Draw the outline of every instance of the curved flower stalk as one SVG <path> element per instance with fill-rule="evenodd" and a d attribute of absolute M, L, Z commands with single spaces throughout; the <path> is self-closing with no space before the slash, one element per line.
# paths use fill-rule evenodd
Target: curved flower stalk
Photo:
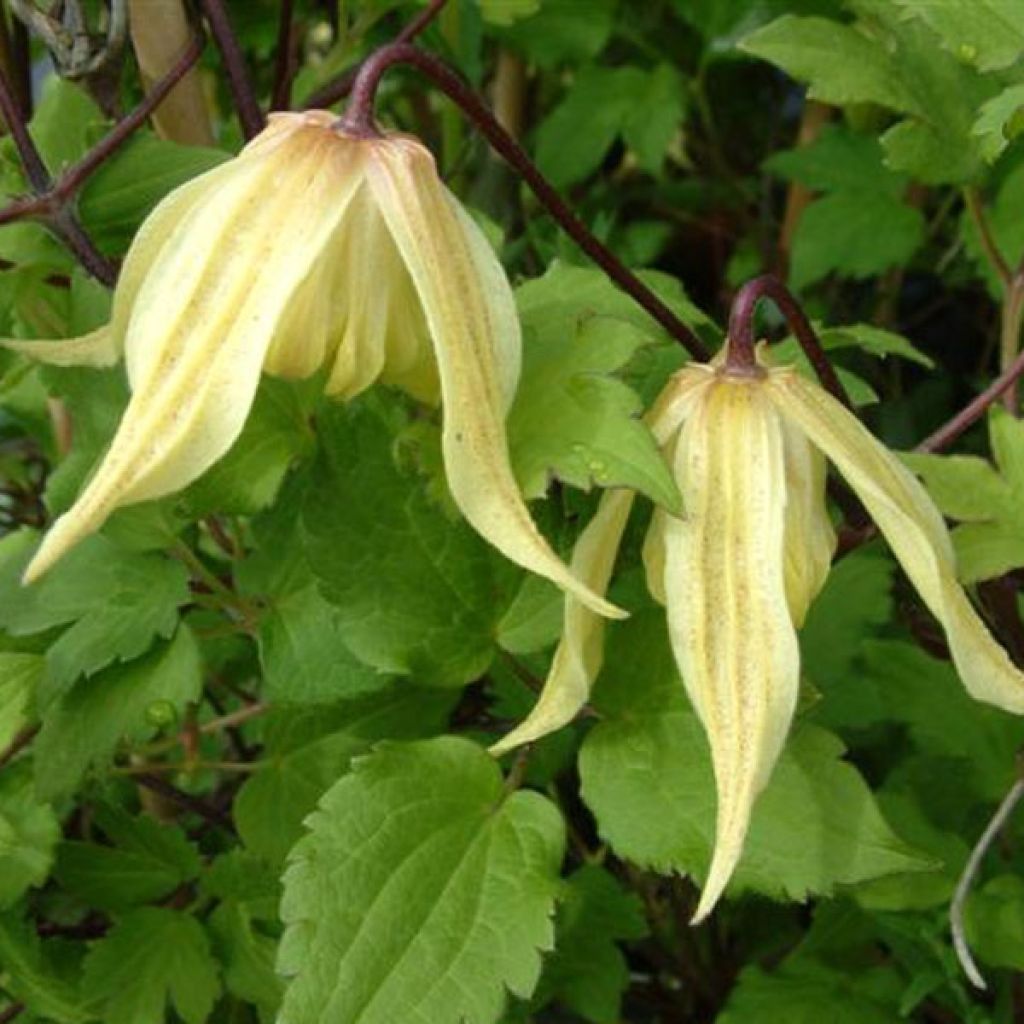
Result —
<path fill-rule="evenodd" d="M 756 363 L 724 360 L 682 368 L 669 383 L 649 417 L 683 495 L 685 515 L 680 519 L 656 509 L 644 550 L 649 590 L 665 606 L 673 652 L 688 694 L 708 736 L 718 796 L 715 848 L 694 922 L 704 919 L 719 899 L 741 855 L 755 801 L 772 773 L 793 717 L 799 686 L 799 653 L 796 631 L 825 580 L 836 544 L 825 501 L 825 458 L 830 459 L 861 499 L 921 597 L 944 628 L 956 668 L 971 696 L 1012 712 L 1024 713 L 1024 677 L 985 628 L 958 581 L 950 539 L 941 516 L 919 482 L 840 402 L 790 368 L 769 368 L 759 354 Z M 562 637 L 539 701 L 529 717 L 491 750 L 496 754 L 567 724 L 585 702 L 601 666 L 603 622 L 568 595 Z M 580 538 L 572 562 L 574 570 L 596 589 L 606 588 L 634 495 L 607 491 L 596 514 Z"/>
<path fill-rule="evenodd" d="M 115 508 L 175 492 L 190 483 L 228 450 L 243 428 L 262 371 L 284 377 L 305 377 L 325 367 L 328 393 L 346 400 L 378 381 L 400 387 L 418 399 L 443 404 L 443 459 L 453 498 L 474 529 L 510 559 L 556 583 L 590 609 L 610 617 L 623 614 L 571 575 L 538 532 L 519 493 L 509 464 L 504 421 L 519 379 L 521 338 L 513 297 L 505 274 L 482 234 L 440 181 L 430 153 L 413 137 L 351 134 L 327 111 L 273 114 L 268 127 L 235 158 L 173 192 L 149 215 L 127 256 L 108 327 L 83 338 L 59 342 L 5 342 L 8 347 L 53 363 L 110 365 L 123 354 L 133 395 L 106 456 L 72 508 L 51 529 L 25 574 L 35 580 L 76 543 L 101 527 Z"/>

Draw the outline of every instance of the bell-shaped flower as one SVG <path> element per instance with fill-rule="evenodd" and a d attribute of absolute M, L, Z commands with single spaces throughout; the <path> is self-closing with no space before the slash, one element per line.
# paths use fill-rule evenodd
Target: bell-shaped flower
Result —
<path fill-rule="evenodd" d="M 412 137 L 397 135 L 370 138 L 348 134 L 329 111 L 273 114 L 268 127 L 235 158 L 175 190 L 158 205 L 141 228 L 125 261 L 108 327 L 78 340 L 7 342 L 8 347 L 53 363 L 109 365 L 124 355 L 132 396 L 107 454 L 71 509 L 57 520 L 25 573 L 34 580 L 82 538 L 97 530 L 117 507 L 166 495 L 185 487 L 227 451 L 243 429 L 262 372 L 298 379 L 325 368 L 328 393 L 344 400 L 380 381 L 403 389 L 419 400 L 441 404 L 444 467 L 453 498 L 473 528 L 511 560 L 551 580 L 601 615 L 622 614 L 575 579 L 539 533 L 518 491 L 509 462 L 504 422 L 518 382 L 522 343 L 511 287 L 483 234 L 440 181 L 430 152 Z"/>
<path fill-rule="evenodd" d="M 826 578 L 836 543 L 825 498 L 825 457 L 829 458 L 864 504 L 926 605 L 944 628 L 955 667 L 972 697 L 1013 712 L 1024 713 L 1024 677 L 986 629 L 957 580 L 952 544 L 941 516 L 918 480 L 836 399 L 792 369 L 764 366 L 759 358 L 756 365 L 736 369 L 721 361 L 682 368 L 669 383 L 647 419 L 671 465 L 684 500 L 682 519 L 656 509 L 643 550 L 650 591 L 666 608 L 671 645 L 684 685 L 709 740 L 718 800 L 714 853 L 694 921 L 704 918 L 719 899 L 741 855 L 755 799 L 767 783 L 785 741 L 797 701 L 800 663 L 796 631 Z M 603 622 L 568 595 L 562 637 L 538 703 L 528 718 L 491 750 L 496 753 L 535 739 L 569 722 L 585 702 L 602 663 Z M 571 564 L 582 579 L 601 592 L 606 589 L 634 496 L 630 491 L 608 491 L 578 541 Z"/>

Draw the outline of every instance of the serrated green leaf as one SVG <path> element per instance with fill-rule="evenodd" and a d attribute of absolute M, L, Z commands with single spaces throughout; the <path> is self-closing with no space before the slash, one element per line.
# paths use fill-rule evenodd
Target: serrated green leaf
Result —
<path fill-rule="evenodd" d="M 44 81 L 41 95 L 29 126 L 30 132 L 49 171 L 55 176 L 84 155 L 97 128 L 101 127 L 106 119 L 96 103 L 82 86 L 56 75 L 50 75 Z"/>
<path fill-rule="evenodd" d="M 82 998 L 76 979 L 67 968 L 68 964 L 55 962 L 48 956 L 33 927 L 23 921 L 12 911 L 0 915 L 0 965 L 3 969 L 3 988 L 42 1019 L 60 1024 L 81 1024 L 95 1018 Z"/>
<path fill-rule="evenodd" d="M 240 847 L 236 847 L 214 859 L 200 879 L 202 892 L 219 901 L 237 904 L 255 919 L 263 921 L 276 921 L 281 892 L 280 882 L 277 869 L 267 861 Z"/>
<path fill-rule="evenodd" d="M 83 986 L 91 1002 L 102 1015 L 103 1024 L 165 1024 L 168 1003 L 187 1024 L 203 1024 L 208 1018 L 220 989 L 218 974 L 205 931 L 196 919 L 186 914 L 162 908 L 149 907 L 134 910 L 120 917 L 105 937 L 92 946 L 84 964 Z"/>
<path fill-rule="evenodd" d="M 327 793 L 309 820 L 310 833 L 294 848 L 286 875 L 282 914 L 287 926 L 280 950 L 279 969 L 291 978 L 279 1019 L 282 1024 L 297 1024 L 328 1019 L 334 1024 L 391 1024 L 398 1019 L 444 1024 L 496 1024 L 503 1007 L 506 989 L 521 997 L 530 995 L 542 969 L 539 952 L 552 946 L 552 913 L 564 843 L 563 825 L 558 811 L 538 794 L 521 791 L 505 795 L 498 766 L 479 748 L 463 739 L 445 737 L 420 743 L 383 745 Z"/>
<path fill-rule="evenodd" d="M 981 106 L 974 127 L 974 134 L 981 139 L 981 153 L 987 161 L 994 162 L 1012 141 L 1024 130 L 1024 84 L 1010 86 Z"/>
<path fill-rule="evenodd" d="M 80 679 L 68 693 L 57 699 L 48 711 L 35 745 L 34 761 L 37 791 L 45 799 L 72 791 L 90 766 L 109 760 L 121 739 L 141 739 L 153 734 L 154 727 L 145 714 L 150 705 L 158 701 L 170 703 L 179 710 L 200 695 L 202 682 L 198 651 L 190 630 L 182 626 L 171 641 L 161 643 L 147 656 L 105 670 L 87 679 Z"/>
<path fill-rule="evenodd" d="M 894 266 L 906 263 L 923 241 L 925 224 L 920 211 L 883 194 L 850 191 L 835 193 L 810 203 L 801 217 L 793 242 L 791 276 L 792 286 L 800 290 L 834 272 L 844 276 L 863 278 L 877 275 Z"/>
<path fill-rule="evenodd" d="M 609 374 L 622 368 L 648 339 L 626 321 L 597 316 L 580 318 L 575 325 L 551 326 L 527 334 L 522 381 L 508 419 L 509 455 L 526 498 L 540 497 L 547 491 L 551 475 L 584 490 L 594 485 L 635 488 L 673 511 L 679 511 L 682 500 L 650 432 L 640 420 L 642 402 L 630 388 Z"/>
<path fill-rule="evenodd" d="M 545 67 L 553 67 L 567 61 L 584 61 L 595 57 L 605 46 L 613 29 L 617 0 L 591 0 L 583 6 L 576 0 L 543 0 L 540 10 L 530 19 L 503 31 L 501 37 L 517 49 L 527 54 L 531 60 Z"/>
<path fill-rule="evenodd" d="M 393 455 L 393 435 L 388 422 L 365 402 L 327 409 L 319 421 L 321 452 L 303 509 L 305 553 L 327 599 L 336 607 L 342 640 L 360 660 L 384 672 L 406 674 L 431 685 L 460 686 L 482 675 L 493 656 L 495 627 L 510 599 L 519 571 L 493 551 L 464 521 L 451 519 L 425 495 L 419 481 L 399 471 Z"/>
<path fill-rule="evenodd" d="M 0 775 L 0 908 L 9 908 L 31 887 L 41 885 L 49 874 L 53 861 L 54 849 L 60 837 L 60 825 L 52 807 L 35 799 L 31 766 L 26 760 L 4 767 Z"/>
<path fill-rule="evenodd" d="M 14 738 L 29 722 L 29 710 L 35 690 L 43 674 L 45 663 L 43 657 L 33 654 L 11 653 L 0 653 L 0 749 L 5 749 Z"/>
<path fill-rule="evenodd" d="M 111 804 L 97 813 L 96 822 L 114 845 L 102 846 L 97 843 L 72 840 L 63 842 L 59 848 L 55 874 L 60 883 L 91 907 L 115 911 L 157 900 L 198 875 L 200 868 L 199 854 L 178 827 L 160 823 L 149 817 L 133 818 Z"/>
<path fill-rule="evenodd" d="M 685 82 L 679 72 L 669 63 L 661 63 L 647 74 L 636 95 L 631 97 L 632 109 L 626 116 L 622 129 L 623 140 L 635 154 L 641 167 L 652 174 L 660 174 L 669 147 L 681 127 L 685 111 L 685 102 L 688 95 Z"/>
<path fill-rule="evenodd" d="M 897 1024 L 902 1018 L 894 1003 L 886 1004 L 875 999 L 865 984 L 864 971 L 858 975 L 846 974 L 824 965 L 804 961 L 770 973 L 758 967 L 748 967 L 742 974 L 723 1011 L 716 1019 L 716 1024 L 803 1024 L 818 1024 L 826 1020 L 831 1024 Z"/>
<path fill-rule="evenodd" d="M 746 37 L 739 46 L 747 53 L 768 60 L 798 80 L 809 82 L 808 97 L 839 105 L 854 103 L 876 103 L 898 111 L 915 111 L 927 117 L 927 111 L 919 110 L 916 98 L 904 83 L 899 66 L 879 41 L 852 27 L 824 18 L 786 15 Z"/>
<path fill-rule="evenodd" d="M 908 13 L 925 21 L 938 35 L 947 49 L 961 61 L 972 64 L 985 71 L 997 70 L 1011 65 L 1024 55 L 1024 8 L 1015 0 L 972 0 L 968 6 L 957 0 L 895 0 L 896 5 Z"/>
<path fill-rule="evenodd" d="M 238 903 L 228 902 L 220 905 L 209 918 L 209 927 L 217 957 L 224 969 L 224 984 L 229 992 L 258 1009 L 263 1021 L 271 1021 L 280 1004 L 284 986 L 274 967 L 277 945 L 274 939 L 258 931 L 246 909 Z"/>
<path fill-rule="evenodd" d="M 353 757 L 366 753 L 376 741 L 384 738 L 401 739 L 422 737 L 441 730 L 453 698 L 443 693 L 418 690 L 401 683 L 385 695 L 305 712 L 278 712 L 271 716 L 266 737 L 264 755 L 260 768 L 246 782 L 233 802 L 234 821 L 247 848 L 274 863 L 281 863 L 302 832 L 302 820 L 312 811 L 321 795 L 340 777 L 348 771 Z"/>
<path fill-rule="evenodd" d="M 579 758 L 583 797 L 596 817 L 601 834 L 623 858 L 659 871 L 678 871 L 703 877 L 709 863 L 714 833 L 715 789 L 705 733 L 687 702 L 667 647 L 663 612 L 659 609 L 635 615 L 632 621 L 613 630 L 618 639 L 610 645 L 608 660 L 595 692 L 594 703 L 607 717 L 587 735 Z M 810 724 L 797 724 L 767 786 L 755 805 L 748 839 L 731 888 L 798 899 L 887 874 L 928 869 L 933 866 L 899 839 L 882 817 L 867 786 L 855 768 L 841 759 L 845 747 L 835 735 Z M 603 702 L 610 688 L 610 707 Z"/>
<path fill-rule="evenodd" d="M 265 671 L 266 697 L 276 704 L 317 704 L 349 699 L 387 687 L 393 677 L 359 661 L 339 638 L 343 635 L 341 619 L 334 606 L 323 598 L 314 581 L 307 586 L 274 601 L 260 623 L 259 637 L 261 662 Z"/>
<path fill-rule="evenodd" d="M 498 625 L 497 639 L 503 649 L 513 654 L 528 654 L 554 645 L 560 636 L 563 622 L 564 596 L 551 582 L 529 573 Z"/>
<path fill-rule="evenodd" d="M 135 136 L 119 149 L 89 177 L 79 196 L 78 209 L 84 225 L 97 242 L 109 251 L 123 251 L 143 221 L 162 198 L 180 185 L 230 158 L 230 154 L 222 150 L 192 145 L 183 145 L 143 132 Z"/>
<path fill-rule="evenodd" d="M 877 139 L 838 125 L 826 125 L 817 139 L 798 148 L 774 152 L 763 163 L 763 167 L 789 181 L 796 181 L 812 189 L 830 192 L 854 192 L 869 191 L 898 199 L 907 187 L 907 179 L 883 165 L 884 151 Z"/>
<path fill-rule="evenodd" d="M 1002 408 L 996 405 L 989 413 L 989 437 L 996 466 L 978 457 L 927 455 L 909 453 L 903 456 L 905 462 L 921 479 L 944 515 L 962 522 L 952 533 L 957 559 L 958 576 L 967 583 L 992 578 L 1024 565 L 1024 529 L 1019 512 L 1024 496 L 1024 426 Z"/>
<path fill-rule="evenodd" d="M 102 536 L 91 537 L 68 555 L 54 570 L 32 586 L 24 587 L 19 580 L 38 539 L 31 532 L 21 532 L 0 540 L 0 591 L 9 596 L 0 603 L 0 627 L 19 637 L 61 626 L 69 626 L 46 654 L 46 673 L 41 698 L 44 703 L 63 691 L 81 675 L 90 675 L 116 661 L 127 661 L 144 653 L 156 638 L 170 635 L 178 621 L 177 608 L 189 600 L 188 575 L 184 567 L 162 556 L 125 551 Z"/>
<path fill-rule="evenodd" d="M 556 921 L 556 951 L 547 962 L 535 1002 L 539 1005 L 553 997 L 575 1013 L 594 1024 L 617 1024 L 621 1020 L 620 1007 L 622 996 L 630 984 L 628 964 L 617 942 L 642 938 L 648 933 L 642 905 L 636 894 L 626 891 L 612 875 L 596 865 L 588 865 L 578 870 L 565 881 Z"/>

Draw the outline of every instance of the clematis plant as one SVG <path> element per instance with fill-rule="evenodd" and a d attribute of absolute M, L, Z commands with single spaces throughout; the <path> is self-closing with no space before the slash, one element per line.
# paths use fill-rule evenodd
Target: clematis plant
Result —
<path fill-rule="evenodd" d="M 941 515 L 917 479 L 837 399 L 790 367 L 771 367 L 765 351 L 734 337 L 710 364 L 688 364 L 672 378 L 647 417 L 683 494 L 685 511 L 681 519 L 656 509 L 645 543 L 644 559 L 650 593 L 665 606 L 673 653 L 688 695 L 708 734 L 718 799 L 714 854 L 694 920 L 703 920 L 719 899 L 741 855 L 754 803 L 767 783 L 784 744 L 798 697 L 800 660 L 796 631 L 825 581 L 836 544 L 825 498 L 825 458 L 829 458 L 864 504 L 919 594 L 945 630 L 955 667 L 972 697 L 1015 713 L 1024 713 L 1024 678 L 982 623 L 957 579 L 953 548 Z M 563 634 L 540 698 L 529 717 L 491 749 L 495 754 L 538 738 L 568 723 L 584 704 L 602 663 L 603 623 L 570 595 L 565 604 Z M 635 494 L 621 490 L 607 492 L 578 542 L 571 562 L 573 570 L 595 590 L 606 590 Z"/>
<path fill-rule="evenodd" d="M 177 189 L 158 205 L 140 230 L 125 261 L 109 325 L 82 338 L 60 341 L 8 341 L 7 347 L 51 363 L 109 365 L 124 357 L 132 395 L 111 446 L 72 508 L 55 523 L 25 573 L 26 582 L 36 579 L 81 539 L 99 529 L 116 508 L 181 490 L 226 453 L 241 432 L 262 373 L 302 379 L 324 368 L 328 395 L 347 400 L 379 381 L 443 408 L 442 445 L 446 475 L 455 502 L 473 527 L 508 558 L 556 583 L 597 614 L 622 614 L 577 580 L 550 548 L 534 524 L 515 483 L 508 457 L 504 421 L 516 389 L 520 367 L 520 331 L 509 281 L 479 228 L 439 180 L 431 153 L 413 137 L 349 129 L 331 112 L 275 113 L 266 129 L 234 159 Z"/>

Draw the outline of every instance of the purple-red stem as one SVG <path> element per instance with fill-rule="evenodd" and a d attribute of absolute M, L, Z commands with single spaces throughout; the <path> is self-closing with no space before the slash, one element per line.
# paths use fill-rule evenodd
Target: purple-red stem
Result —
<path fill-rule="evenodd" d="M 6 77 L 0 72 L 0 113 L 7 125 L 25 171 L 26 177 L 34 192 L 41 194 L 47 193 L 52 185 L 52 178 L 24 122 Z M 86 270 L 105 285 L 110 286 L 117 280 L 114 266 L 100 253 L 72 213 L 65 207 L 52 212 L 46 221 L 52 231 L 60 237 Z"/>
<path fill-rule="evenodd" d="M 410 44 L 396 43 L 379 49 L 363 63 L 353 85 L 348 106 L 339 123 L 348 133 L 363 137 L 380 136 L 373 115 L 374 100 L 381 77 L 392 65 L 403 64 L 413 66 L 426 76 L 452 100 L 480 131 L 491 145 L 527 183 L 539 200 L 566 232 L 615 284 L 635 300 L 677 341 L 696 359 L 705 360 L 710 356 L 702 342 L 681 320 L 580 221 L 515 140 L 502 126 L 483 102 L 447 65 L 434 56 Z"/>
<path fill-rule="evenodd" d="M 348 69 L 332 82 L 328 83 L 307 99 L 304 104 L 304 109 L 316 109 L 328 107 L 349 95 L 356 77 L 362 64 Z M 448 0 L 431 0 L 427 7 L 406 25 L 394 39 L 394 44 L 403 43 L 410 43 L 421 34 L 440 13 Z"/>
<path fill-rule="evenodd" d="M 289 108 L 292 83 L 295 71 L 294 51 L 295 47 L 294 0 L 281 0 L 276 48 L 274 82 L 271 98 L 271 110 L 285 110 Z"/>
<path fill-rule="evenodd" d="M 200 0 L 201 6 L 223 60 L 229 84 L 244 137 L 248 140 L 260 133 L 264 126 L 264 118 L 241 49 L 222 0 Z"/>
<path fill-rule="evenodd" d="M 125 117 L 77 163 L 64 172 L 58 181 L 39 194 L 16 199 L 0 210 L 0 225 L 31 216 L 45 217 L 53 214 L 71 199 L 88 178 L 141 126 L 198 59 L 203 49 L 203 40 L 196 36 L 171 68 L 155 85 L 138 106 Z"/>
<path fill-rule="evenodd" d="M 729 318 L 726 366 L 735 371 L 749 373 L 756 368 L 754 321 L 757 308 L 762 300 L 770 299 L 780 311 L 804 352 L 824 388 L 852 411 L 853 405 L 811 324 L 798 302 L 781 281 L 772 275 L 764 275 L 753 279 L 742 286 L 734 298 Z"/>

